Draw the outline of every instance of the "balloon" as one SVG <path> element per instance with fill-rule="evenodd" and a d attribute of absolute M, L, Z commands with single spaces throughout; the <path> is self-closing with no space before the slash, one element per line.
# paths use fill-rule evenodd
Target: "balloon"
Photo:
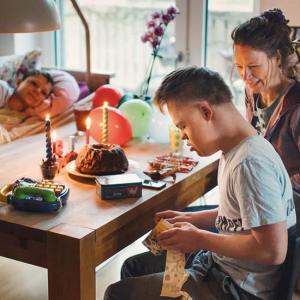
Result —
<path fill-rule="evenodd" d="M 139 138 L 143 137 L 148 133 L 152 115 L 152 109 L 146 102 L 139 99 L 133 99 L 122 104 L 119 108 L 119 109 L 128 119 L 132 127 L 133 133 L 133 137 L 135 138 Z"/>
<path fill-rule="evenodd" d="M 108 143 L 117 144 L 122 146 L 126 144 L 131 140 L 132 136 L 132 129 L 130 123 L 126 117 L 117 109 L 112 107 L 108 107 Z M 102 107 L 99 107 L 92 110 L 89 115 L 91 119 L 91 123 L 90 134 L 98 143 L 102 143 L 102 131 L 101 127 L 102 119 Z"/>
<path fill-rule="evenodd" d="M 169 143 L 169 129 L 172 124 L 171 118 L 170 118 L 168 114 L 163 114 L 155 107 L 153 111 L 153 113 L 151 121 L 149 135 L 155 142 L 162 143 Z"/>
<path fill-rule="evenodd" d="M 120 100 L 118 104 L 118 106 L 119 108 L 122 104 L 135 98 L 135 95 L 127 93 L 126 92 Z"/>
<path fill-rule="evenodd" d="M 92 99 L 93 104 L 93 108 L 103 106 L 104 101 L 108 102 L 109 107 L 110 106 L 116 107 L 123 96 L 123 91 L 120 89 L 109 84 L 107 84 L 99 87 L 96 91 L 93 100 Z"/>

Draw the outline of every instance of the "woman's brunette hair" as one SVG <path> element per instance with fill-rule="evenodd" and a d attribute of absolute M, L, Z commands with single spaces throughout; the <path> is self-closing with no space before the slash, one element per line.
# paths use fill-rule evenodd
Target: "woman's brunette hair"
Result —
<path fill-rule="evenodd" d="M 288 25 L 289 20 L 287 20 L 280 9 L 275 8 L 264 12 L 260 15 L 249 20 L 239 25 L 233 30 L 231 35 L 234 45 L 240 45 L 249 46 L 255 49 L 260 50 L 266 53 L 269 58 L 274 57 L 279 52 L 281 56 L 281 67 L 284 73 L 289 77 L 295 77 L 295 71 L 293 69 L 299 60 L 296 53 L 290 38 L 291 29 Z"/>

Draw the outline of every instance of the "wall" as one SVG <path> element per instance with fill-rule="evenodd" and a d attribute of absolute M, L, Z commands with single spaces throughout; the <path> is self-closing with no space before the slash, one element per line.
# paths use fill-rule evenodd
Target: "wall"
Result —
<path fill-rule="evenodd" d="M 4 56 L 13 54 L 14 44 L 14 39 L 13 35 L 9 34 L 3 34 L 1 35 L 0 36 L 0 56 Z"/>
<path fill-rule="evenodd" d="M 260 4 L 259 5 L 260 11 L 263 11 L 272 8 L 280 8 L 283 12 L 285 15 L 290 21 L 289 25 L 292 26 L 300 26 L 300 13 L 299 15 L 300 9 L 300 1 L 298 0 L 290 0 L 286 1 L 280 0 L 260 0 Z"/>
<path fill-rule="evenodd" d="M 42 66 L 50 66 L 54 65 L 54 47 L 51 45 L 54 45 L 54 32 L 44 32 L 42 33 L 33 33 L 11 34 L 0 34 L 0 56 L 3 56 L 17 54 L 23 54 L 34 49 L 42 49 Z"/>

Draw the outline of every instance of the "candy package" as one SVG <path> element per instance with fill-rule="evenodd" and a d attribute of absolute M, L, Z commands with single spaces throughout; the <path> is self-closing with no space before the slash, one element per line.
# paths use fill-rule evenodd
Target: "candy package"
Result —
<path fill-rule="evenodd" d="M 157 242 L 156 237 L 158 234 L 168 229 L 172 228 L 172 224 L 165 220 L 166 219 L 161 219 L 150 233 L 143 242 L 144 245 L 155 255 L 159 255 L 161 254 L 163 250 L 159 245 Z"/>

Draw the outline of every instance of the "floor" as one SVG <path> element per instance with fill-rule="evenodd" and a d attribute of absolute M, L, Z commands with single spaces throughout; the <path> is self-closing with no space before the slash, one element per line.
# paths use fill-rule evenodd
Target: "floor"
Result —
<path fill-rule="evenodd" d="M 0 257 L 0 300 L 48 300 L 47 287 L 47 270 L 37 267 Z M 147 249 L 141 243 L 144 237 L 143 237 L 98 267 L 97 270 L 96 282 L 97 286 L 97 300 L 103 299 L 103 295 L 106 288 L 109 284 L 118 280 L 122 263 L 126 258 L 134 254 L 145 251 Z M 213 204 L 217 203 L 217 189 L 214 190 L 197 201 L 197 205 L 200 202 L 204 204 Z M 292 300 L 300 300 L 300 295 L 295 294 Z"/>

